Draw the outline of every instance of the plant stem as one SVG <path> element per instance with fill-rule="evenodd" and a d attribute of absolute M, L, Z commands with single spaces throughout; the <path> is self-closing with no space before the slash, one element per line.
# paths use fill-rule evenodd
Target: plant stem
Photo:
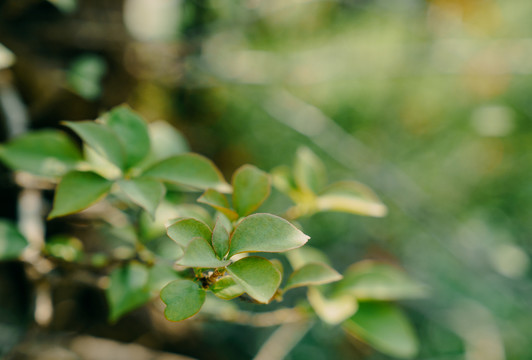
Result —
<path fill-rule="evenodd" d="M 217 320 L 246 325 L 257 327 L 268 327 L 286 324 L 291 324 L 295 323 L 308 322 L 308 316 L 302 311 L 296 308 L 284 308 L 269 312 L 257 313 L 237 310 L 227 311 L 221 311 L 218 313 L 212 314 L 212 317 Z"/>
<path fill-rule="evenodd" d="M 302 321 L 295 323 L 289 323 L 281 325 L 269 338 L 262 346 L 253 360 L 280 360 L 284 359 L 303 337 L 311 327 L 313 323 L 306 321 Z"/>

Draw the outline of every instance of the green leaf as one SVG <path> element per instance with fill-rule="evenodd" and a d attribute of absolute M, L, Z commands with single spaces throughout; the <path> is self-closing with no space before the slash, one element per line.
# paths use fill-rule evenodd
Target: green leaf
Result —
<path fill-rule="evenodd" d="M 48 219 L 66 215 L 78 212 L 88 207 L 102 198 L 108 193 L 112 185 L 112 182 L 92 172 L 88 172 L 72 171 L 63 177 L 56 190 L 52 212 L 49 214 Z"/>
<path fill-rule="evenodd" d="M 177 262 L 180 265 L 190 267 L 197 267 L 212 268 L 223 267 L 229 264 L 231 261 L 222 261 L 217 258 L 213 249 L 207 240 L 201 237 L 197 237 L 192 239 L 186 248 L 184 256 Z"/>
<path fill-rule="evenodd" d="M 10 260 L 18 258 L 28 244 L 28 243 L 24 236 L 21 234 L 13 223 L 9 221 L 4 219 L 0 219 L 0 260 Z"/>
<path fill-rule="evenodd" d="M 162 288 L 172 281 L 180 279 L 178 272 L 174 270 L 172 264 L 168 264 L 161 262 L 159 262 L 150 268 L 149 267 L 148 287 L 151 294 L 159 294 Z"/>
<path fill-rule="evenodd" d="M 125 180 L 119 180 L 118 184 L 122 191 L 135 203 L 143 208 L 154 218 L 157 207 L 164 197 L 165 191 L 166 190 L 163 184 L 156 180 L 144 178 L 135 178 L 137 179 Z"/>
<path fill-rule="evenodd" d="M 192 218 L 187 218 L 178 221 L 167 228 L 167 232 L 168 236 L 176 242 L 183 247 L 187 247 L 193 238 L 200 237 L 206 240 L 210 240 L 212 235 L 211 231 L 207 225 L 200 221 Z"/>
<path fill-rule="evenodd" d="M 108 113 L 104 115 L 103 119 L 105 123 L 115 134 L 119 139 L 125 152 L 125 167 L 129 168 L 137 164 L 147 156 L 150 150 L 150 141 L 147 124 L 144 119 L 127 106 L 121 106 L 113 109 Z"/>
<path fill-rule="evenodd" d="M 324 263 L 330 265 L 330 262 L 326 255 L 320 250 L 311 246 L 307 245 L 306 246 L 296 249 L 289 251 L 285 254 L 294 270 L 298 269 L 309 263 L 316 263 L 314 262 Z"/>
<path fill-rule="evenodd" d="M 189 147 L 186 138 L 174 127 L 164 121 L 156 121 L 149 124 L 149 132 L 152 143 L 152 152 L 156 158 L 160 160 L 175 155 L 181 154 L 189 151 Z"/>
<path fill-rule="evenodd" d="M 92 121 L 81 121 L 79 122 L 65 122 L 65 125 L 71 129 L 80 136 L 83 141 L 96 152 L 104 157 L 119 168 L 123 170 L 125 158 L 124 150 L 119 139 L 112 130 L 102 124 Z"/>
<path fill-rule="evenodd" d="M 115 269 L 110 275 L 110 282 L 106 292 L 110 310 L 109 319 L 113 323 L 126 313 L 146 303 L 151 297 L 147 287 L 148 277 L 149 277 L 148 270 L 145 266 L 137 263 L 131 263 L 121 268 Z"/>
<path fill-rule="evenodd" d="M 302 147 L 298 149 L 294 166 L 294 178 L 295 182 L 300 189 L 306 192 L 319 193 L 325 185 L 327 181 L 326 170 L 322 161 L 309 149 L 305 147 Z"/>
<path fill-rule="evenodd" d="M 388 264 L 371 261 L 364 261 L 350 267 L 346 272 L 343 280 L 338 285 L 338 291 L 343 292 L 347 292 L 361 300 L 395 300 L 424 297 L 427 292 L 425 287 L 413 280 L 402 270 Z"/>
<path fill-rule="evenodd" d="M 218 219 L 214 227 L 212 237 L 212 243 L 214 250 L 216 254 L 219 259 L 223 259 L 229 250 L 229 233 L 220 220 Z"/>
<path fill-rule="evenodd" d="M 224 276 L 216 281 L 215 283 L 211 285 L 209 289 L 219 298 L 226 300 L 230 300 L 236 298 L 244 293 L 244 289 L 239 285 L 235 281 L 231 276 Z"/>
<path fill-rule="evenodd" d="M 358 304 L 355 298 L 349 295 L 345 294 L 328 298 L 324 296 L 316 287 L 309 287 L 307 295 L 309 302 L 314 310 L 321 320 L 329 324 L 334 325 L 338 324 L 352 316 L 358 310 Z"/>
<path fill-rule="evenodd" d="M 122 170 L 120 169 L 106 158 L 98 153 L 89 146 L 87 144 L 83 144 L 83 152 L 86 164 L 88 165 L 88 169 L 98 174 L 107 179 L 118 179 L 122 177 Z"/>
<path fill-rule="evenodd" d="M 272 182 L 276 189 L 287 195 L 291 197 L 297 192 L 297 186 L 293 178 L 292 172 L 290 167 L 282 165 L 284 166 L 279 166 L 275 168 L 271 171 Z"/>
<path fill-rule="evenodd" d="M 182 219 L 187 218 L 192 218 L 200 221 L 209 226 L 209 229 L 214 222 L 210 213 L 204 208 L 198 205 L 194 204 L 189 204 L 183 203 L 177 204 L 174 202 L 168 202 L 165 204 L 170 205 L 173 213 L 171 216 L 166 216 L 165 219 L 172 219 L 165 224 L 170 224 Z"/>
<path fill-rule="evenodd" d="M 163 259 L 174 261 L 180 258 L 184 255 L 184 251 L 182 247 L 168 237 L 164 236 L 149 241 L 145 244 L 146 248 L 154 254 Z"/>
<path fill-rule="evenodd" d="M 228 232 L 230 235 L 234 227 L 233 224 L 233 222 L 226 217 L 223 213 L 219 212 L 218 212 L 214 215 L 216 215 L 216 221 L 221 223 L 225 228 Z"/>
<path fill-rule="evenodd" d="M 160 295 L 162 300 L 167 306 L 164 312 L 166 318 L 171 321 L 181 321 L 191 317 L 198 313 L 205 301 L 205 291 L 199 287 L 198 283 L 188 280 L 176 280 L 171 282 L 163 288 Z"/>
<path fill-rule="evenodd" d="M 370 188 L 363 184 L 353 181 L 341 181 L 333 184 L 326 188 L 320 195 L 317 200 L 317 206 L 320 211 L 333 211 L 344 212 L 368 216 L 381 217 L 387 215 L 387 208 Z"/>
<path fill-rule="evenodd" d="M 169 202 L 166 198 L 162 200 L 157 209 L 155 219 L 154 219 L 145 212 L 140 215 L 139 224 L 140 233 L 145 242 L 167 234 L 167 227 L 172 224 L 180 220 L 187 218 L 193 218 L 209 225 L 213 222 L 210 214 L 201 206 L 193 204 L 181 204 L 177 205 L 173 202 Z"/>
<path fill-rule="evenodd" d="M 239 216 L 247 216 L 256 210 L 266 199 L 270 193 L 270 179 L 268 174 L 251 165 L 244 165 L 235 172 L 232 182 L 233 186 L 233 205 Z"/>
<path fill-rule="evenodd" d="M 156 163 L 157 162 L 175 155 L 183 154 L 189 151 L 189 147 L 186 140 L 180 132 L 168 123 L 164 121 L 156 121 L 148 123 L 148 132 L 150 140 L 150 151 L 148 155 L 137 167 L 144 169 Z"/>
<path fill-rule="evenodd" d="M 283 265 L 281 261 L 277 259 L 271 259 L 269 260 L 279 272 L 281 274 L 281 278 L 282 277 L 284 273 L 284 269 Z"/>
<path fill-rule="evenodd" d="M 238 219 L 238 215 L 235 211 L 231 209 L 228 201 L 225 195 L 213 189 L 207 189 L 203 194 L 197 201 L 204 204 L 208 205 L 219 211 L 225 215 L 231 220 L 235 220 Z"/>
<path fill-rule="evenodd" d="M 281 274 L 270 261 L 264 258 L 254 256 L 250 256 L 242 259 L 234 263 L 227 267 L 228 272 L 238 285 L 239 285 L 252 297 L 256 300 L 262 303 L 268 303 L 274 295 L 281 282 Z"/>
<path fill-rule="evenodd" d="M 293 272 L 287 282 L 285 289 L 287 290 L 293 288 L 312 285 L 319 285 L 334 282 L 342 279 L 342 275 L 328 265 L 321 263 L 309 263 Z"/>
<path fill-rule="evenodd" d="M 144 175 L 158 179 L 162 181 L 169 182 L 192 187 L 198 189 L 214 188 L 220 191 L 230 191 L 230 186 L 226 182 L 220 172 L 210 160 L 198 154 L 190 153 L 171 157 L 155 164 L 144 172 Z"/>
<path fill-rule="evenodd" d="M 56 235 L 51 238 L 47 240 L 45 247 L 45 252 L 51 256 L 70 262 L 73 262 L 81 260 L 83 256 L 83 243 L 77 238 L 69 236 Z"/>
<path fill-rule="evenodd" d="M 88 54 L 77 57 L 70 65 L 67 74 L 67 80 L 70 87 L 73 91 L 82 97 L 90 101 L 100 97 L 102 90 L 101 81 L 107 70 L 107 65 L 104 59 L 100 56 L 92 54 Z M 60 3 L 60 1 L 55 0 L 54 3 Z M 63 3 L 65 0 L 61 0 Z"/>
<path fill-rule="evenodd" d="M 78 0 L 47 0 L 54 5 L 62 12 L 66 14 L 70 14 L 74 12 L 78 7 Z"/>
<path fill-rule="evenodd" d="M 24 171 L 37 175 L 49 177 L 59 177 L 76 167 L 82 158 L 79 150 L 68 136 L 62 132 L 51 130 L 45 130 L 29 133 L 14 139 L 0 148 L 0 159 L 8 165 L 12 169 Z"/>
<path fill-rule="evenodd" d="M 343 323 L 343 327 L 346 332 L 366 342 L 376 349 L 388 355 L 401 358 L 409 359 L 415 357 L 418 352 L 419 345 L 417 337 L 409 321 L 402 311 L 393 305 L 388 303 L 376 302 L 361 303 L 356 314 Z"/>
<path fill-rule="evenodd" d="M 269 214 L 254 214 L 243 219 L 234 231 L 230 241 L 230 249 L 228 258 L 236 254 L 244 252 L 282 252 L 300 247 L 308 241 L 309 237 L 303 233 L 287 221 L 277 216 Z"/>

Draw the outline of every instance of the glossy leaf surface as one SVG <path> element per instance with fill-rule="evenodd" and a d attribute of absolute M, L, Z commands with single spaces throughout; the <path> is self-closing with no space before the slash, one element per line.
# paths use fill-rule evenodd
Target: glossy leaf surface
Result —
<path fill-rule="evenodd" d="M 281 282 L 281 274 L 269 260 L 260 257 L 252 256 L 242 259 L 228 266 L 227 270 L 236 283 L 242 287 L 248 294 L 256 300 L 262 303 L 268 303 L 275 293 Z"/>
<path fill-rule="evenodd" d="M 201 155 L 189 153 L 189 154 L 178 155 L 161 161 L 155 164 L 144 172 L 145 176 L 155 178 L 164 181 L 192 187 L 198 189 L 214 188 L 220 191 L 229 191 L 230 187 L 223 178 L 222 174 L 211 161 Z"/>
<path fill-rule="evenodd" d="M 220 279 L 210 286 L 210 290 L 218 297 L 224 300 L 230 300 L 236 298 L 244 293 L 244 289 L 239 285 L 235 281 L 231 276 L 225 276 Z"/>
<path fill-rule="evenodd" d="M 223 261 L 218 259 L 213 249 L 207 240 L 201 237 L 197 237 L 192 239 L 186 248 L 184 256 L 177 262 L 180 265 L 190 267 L 197 267 L 214 268 L 226 266 L 231 262 L 227 261 Z"/>
<path fill-rule="evenodd" d="M 212 244 L 215 252 L 218 258 L 221 259 L 226 255 L 229 249 L 229 233 L 221 221 L 218 219 L 213 230 L 212 237 Z"/>
<path fill-rule="evenodd" d="M 191 218 L 187 218 L 178 221 L 171 225 L 167 229 L 167 233 L 169 237 L 175 241 L 183 247 L 187 247 L 191 240 L 197 237 L 200 237 L 206 240 L 210 240 L 212 235 L 210 230 L 208 226 L 204 223 L 198 220 Z"/>
<path fill-rule="evenodd" d="M 88 172 L 72 171 L 63 177 L 56 190 L 52 212 L 49 215 L 49 219 L 74 213 L 83 210 L 99 200 L 107 194 L 112 186 L 112 182 L 92 172 Z"/>
<path fill-rule="evenodd" d="M 191 317 L 198 313 L 205 301 L 205 291 L 199 287 L 198 283 L 188 280 L 176 280 L 171 282 L 163 288 L 160 295 L 162 300 L 166 305 L 166 308 L 164 312 L 166 319 L 173 321 L 180 321 Z"/>
<path fill-rule="evenodd" d="M 281 252 L 297 248 L 303 245 L 308 241 L 309 237 L 303 233 L 287 221 L 277 216 L 269 214 L 255 214 L 244 218 L 236 228 L 231 238 L 230 249 L 228 257 L 244 252 Z"/>

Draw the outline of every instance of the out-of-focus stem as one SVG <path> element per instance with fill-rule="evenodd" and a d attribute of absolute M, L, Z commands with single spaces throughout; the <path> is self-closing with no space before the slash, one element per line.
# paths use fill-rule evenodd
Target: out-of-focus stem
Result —
<path fill-rule="evenodd" d="M 285 308 L 269 312 L 256 313 L 237 310 L 231 311 L 221 311 L 213 315 L 217 321 L 218 320 L 257 327 L 270 327 L 284 324 L 297 323 L 308 321 L 308 316 L 297 308 Z"/>
<path fill-rule="evenodd" d="M 6 120 L 6 127 L 7 137 L 10 138 L 25 132 L 28 124 L 28 115 L 24 104 L 22 101 L 20 96 L 11 83 L 11 73 L 5 69 L 4 71 L 0 71 L 0 110 L 3 113 Z"/>
<path fill-rule="evenodd" d="M 52 318 L 53 312 L 50 290 L 50 284 L 41 278 L 53 268 L 52 264 L 40 254 L 44 246 L 45 228 L 43 217 L 43 202 L 41 189 L 33 183 L 32 178 L 19 175 L 16 179 L 22 189 L 19 195 L 17 212 L 19 229 L 28 241 L 29 245 L 21 257 L 28 264 L 27 271 L 28 278 L 37 281 L 34 318 L 40 326 L 47 326 Z M 29 121 L 27 110 L 20 96 L 11 83 L 10 73 L 2 72 L 0 79 L 0 109 L 6 118 L 6 128 L 9 138 L 19 135 L 27 130 Z"/>
<path fill-rule="evenodd" d="M 284 359 L 303 337 L 312 326 L 311 322 L 305 321 L 300 321 L 302 322 L 282 324 L 261 347 L 254 360 L 280 360 Z"/>
<path fill-rule="evenodd" d="M 35 309 L 34 316 L 35 322 L 39 325 L 44 327 L 49 325 L 52 319 L 53 315 L 53 305 L 51 296 L 51 292 L 50 283 L 47 281 L 42 281 L 37 284 L 35 291 Z"/>

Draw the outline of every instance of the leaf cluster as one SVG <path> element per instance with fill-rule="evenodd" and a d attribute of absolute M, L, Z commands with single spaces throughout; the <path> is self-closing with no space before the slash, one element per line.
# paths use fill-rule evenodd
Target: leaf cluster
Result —
<path fill-rule="evenodd" d="M 82 152 L 71 138 L 61 131 L 47 130 L 34 132 L 15 139 L 0 148 L 0 159 L 14 170 L 27 172 L 58 183 L 49 219 L 77 213 L 108 197 L 121 199 L 128 207 L 137 207 L 142 212 L 136 221 L 142 223 L 144 213 L 157 223 L 157 209 L 162 208 L 168 193 L 203 192 L 196 201 L 212 210 L 215 220 L 203 209 L 190 204 L 174 219 L 165 218 L 167 238 L 174 242 L 174 250 L 161 257 L 144 254 L 146 243 L 134 241 L 134 254 L 111 271 L 107 291 L 111 321 L 144 304 L 158 294 L 166 305 L 165 316 L 172 321 L 182 321 L 200 312 L 209 292 L 223 301 L 243 297 L 259 304 L 282 301 L 283 294 L 294 288 L 308 287 L 307 299 L 313 314 L 328 324 L 341 324 L 345 331 L 386 353 L 405 358 L 412 357 L 417 351 L 417 340 L 406 318 L 391 301 L 423 296 L 427 291 L 395 266 L 368 261 L 353 265 L 342 275 L 332 268 L 325 254 L 305 245 L 310 238 L 290 221 L 324 211 L 337 211 L 369 216 L 385 216 L 387 208 L 369 187 L 355 181 L 336 182 L 328 185 L 325 166 L 309 148 L 299 148 L 293 168 L 281 167 L 269 174 L 252 165 L 244 165 L 235 171 L 229 184 L 218 169 L 209 159 L 197 154 L 184 152 L 181 135 L 161 122 L 148 124 L 142 117 L 126 106 L 120 106 L 92 121 L 64 122 L 65 126 L 82 140 Z M 84 259 L 83 246 L 77 239 L 70 237 L 57 237 L 49 240 L 43 252 L 48 256 L 68 262 L 78 262 Z M 9 222 L 0 222 L 0 259 L 18 258 L 28 243 Z M 271 192 L 272 181 L 274 186 L 295 202 L 282 216 L 258 211 Z M 281 260 L 263 257 L 260 253 L 285 253 L 293 269 L 283 281 L 284 271 Z M 93 265 L 98 265 L 98 259 L 92 258 Z"/>
<path fill-rule="evenodd" d="M 387 208 L 369 187 L 359 182 L 353 180 L 336 182 L 327 185 L 327 174 L 324 164 L 311 150 L 305 147 L 300 147 L 297 152 L 295 161 L 292 169 L 286 166 L 281 166 L 273 170 L 274 185 L 282 192 L 289 196 L 296 205 L 287 211 L 287 217 L 294 218 L 305 216 L 309 216 L 318 212 L 343 212 L 366 216 L 381 217 L 386 215 Z"/>

